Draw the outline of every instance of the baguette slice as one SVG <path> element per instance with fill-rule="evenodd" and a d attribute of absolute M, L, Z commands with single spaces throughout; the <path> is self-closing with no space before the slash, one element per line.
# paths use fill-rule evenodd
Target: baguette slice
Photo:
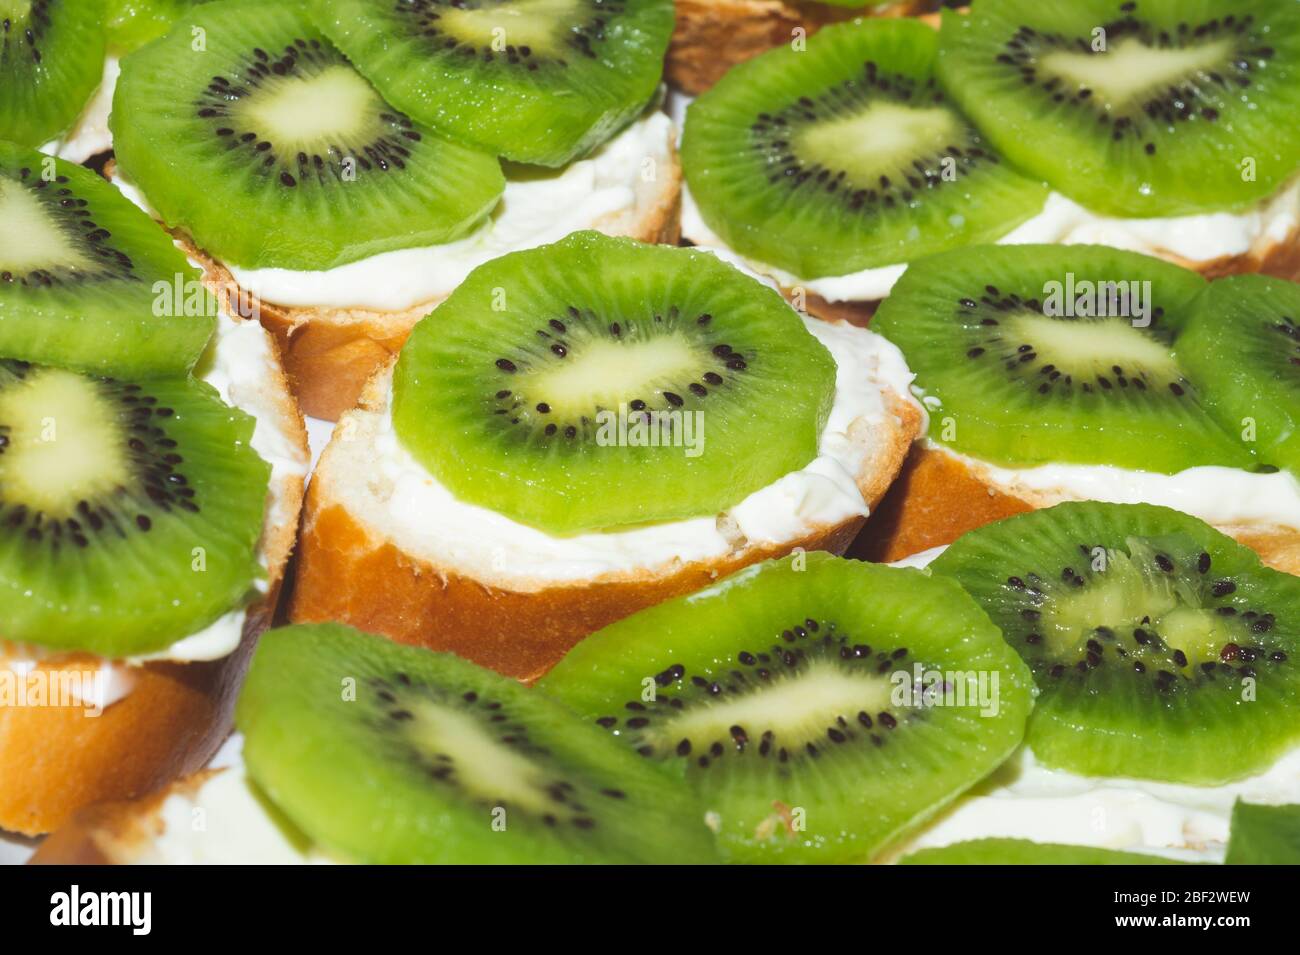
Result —
<path fill-rule="evenodd" d="M 94 802 L 135 798 L 206 764 L 229 733 L 234 700 L 256 638 L 271 622 L 287 562 L 293 548 L 309 458 L 303 418 L 291 394 L 271 337 L 262 330 L 273 372 L 246 401 L 231 397 L 247 411 L 257 410 L 258 427 L 274 426 L 285 452 L 301 462 L 301 470 L 284 470 L 272 478 L 259 553 L 269 570 L 267 595 L 248 609 L 240 647 L 227 657 L 209 662 L 151 662 L 136 666 L 120 665 L 130 681 L 130 693 L 93 717 L 80 707 L 0 707 L 0 829 L 36 836 L 61 826 L 76 810 Z M 97 672 L 105 661 L 86 653 L 43 660 L 36 670 L 48 672 Z"/>
<path fill-rule="evenodd" d="M 1059 493 L 1013 496 L 996 487 L 962 459 L 918 442 L 913 448 L 900 476 L 868 520 L 850 555 L 873 561 L 894 561 L 952 542 L 968 531 L 1016 514 L 1047 507 L 1070 499 Z M 1300 530 L 1279 524 L 1221 525 L 1217 528 L 1257 552 L 1265 564 L 1288 573 L 1300 575 Z"/>
<path fill-rule="evenodd" d="M 523 578 L 505 573 L 469 572 L 464 568 L 401 549 L 382 528 L 390 491 L 374 478 L 376 436 L 386 420 L 391 370 L 372 379 L 357 409 L 343 417 L 313 476 L 307 499 L 290 618 L 293 622 L 339 621 L 404 642 L 449 651 L 527 682 L 540 676 L 580 639 L 607 624 L 652 604 L 699 589 L 745 566 L 799 549 L 844 552 L 864 523 L 861 517 L 809 527 L 804 533 L 778 543 L 758 543 L 739 538 L 728 552 L 714 559 L 686 562 L 676 559 L 661 566 L 629 572 L 610 572 L 574 582 Z M 888 412 L 878 426 L 851 429 L 851 438 L 865 453 L 855 482 L 870 507 L 883 497 L 921 426 L 922 412 L 909 396 L 894 393 L 880 385 Z"/>
<path fill-rule="evenodd" d="M 675 0 L 677 19 L 666 58 L 665 77 L 672 86 L 691 94 L 699 94 L 710 88 L 733 66 L 794 39 L 796 29 L 802 29 L 806 37 L 826 25 L 866 16 L 898 17 L 919 14 L 933 8 L 935 3 L 924 0 L 903 0 L 849 7 L 795 0 Z"/>
<path fill-rule="evenodd" d="M 187 236 L 177 235 L 188 254 L 203 265 L 206 273 L 238 297 L 241 314 L 256 315 L 277 339 L 288 376 L 304 414 L 332 422 L 355 405 L 362 390 L 372 375 L 398 352 L 415 324 L 441 302 L 442 298 L 431 299 L 401 311 L 380 311 L 362 308 L 288 307 L 260 299 L 240 289 L 227 268 L 196 247 Z M 649 242 L 676 244 L 680 237 L 680 194 L 681 172 L 675 148 L 676 130 L 671 128 L 654 178 L 646 179 L 634 168 L 628 170 L 629 182 L 635 184 L 633 205 L 601 216 L 580 227 Z"/>

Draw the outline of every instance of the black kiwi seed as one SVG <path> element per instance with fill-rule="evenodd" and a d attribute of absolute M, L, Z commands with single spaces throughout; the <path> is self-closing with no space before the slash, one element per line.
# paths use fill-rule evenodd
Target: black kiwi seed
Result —
<path fill-rule="evenodd" d="M 260 161 L 246 164 L 250 170 L 274 177 L 283 188 L 329 184 L 350 178 L 349 157 L 362 169 L 388 173 L 404 169 L 411 152 L 407 145 L 423 138 L 406 116 L 388 109 L 377 114 L 373 133 L 354 142 L 340 141 L 309 155 L 304 151 L 284 152 L 270 139 L 253 130 L 241 130 L 247 112 L 235 108 L 239 101 L 263 95 L 281 83 L 307 80 L 346 61 L 341 54 L 315 40 L 298 39 L 286 45 L 282 53 L 273 58 L 264 50 L 254 48 L 245 62 L 231 71 L 230 76 L 215 76 L 193 105 L 196 117 L 211 122 L 216 138 L 232 151 L 246 150 Z"/>
<path fill-rule="evenodd" d="M 535 330 L 539 343 L 522 343 L 519 350 L 493 359 L 496 370 L 512 375 L 520 375 L 554 360 L 571 358 L 588 341 L 599 339 L 640 339 L 645 330 L 636 319 L 610 323 L 600 319 L 591 311 L 569 305 L 565 310 L 566 319 L 551 318 Z M 658 408 L 640 397 L 627 400 L 627 407 L 631 412 L 645 413 L 648 421 L 650 413 L 684 408 L 709 398 L 715 391 L 749 370 L 749 360 L 729 343 L 709 341 L 711 331 L 692 331 L 700 339 L 700 347 L 716 364 L 714 368 L 699 373 L 699 380 L 682 380 L 678 387 L 662 387 L 651 400 Z M 507 428 L 529 429 L 536 428 L 546 437 L 562 436 L 573 441 L 583 441 L 596 436 L 599 407 L 592 408 L 592 413 L 574 415 L 569 421 L 540 422 L 533 414 L 554 416 L 555 407 L 544 394 L 528 394 L 524 384 L 510 389 L 502 388 L 491 392 L 492 414 Z M 647 316 L 652 328 L 662 324 L 677 328 L 682 316 L 674 305 L 664 313 Z M 691 329 L 709 325 L 712 315 L 698 316 Z M 554 335 L 566 335 L 565 341 L 556 341 Z"/>
<path fill-rule="evenodd" d="M 715 737 L 682 735 L 673 727 L 674 714 L 733 695 L 747 695 L 759 690 L 744 671 L 736 669 L 687 673 L 685 666 L 676 663 L 654 677 L 659 686 L 678 681 L 681 692 L 667 702 L 661 693 L 655 703 L 671 705 L 649 707 L 637 700 L 627 702 L 624 708 L 636 711 L 636 716 L 621 723 L 611 716 L 596 720 L 601 727 L 630 734 L 632 744 L 649 754 L 672 752 L 699 770 L 706 770 L 723 758 L 729 748 L 741 753 L 753 749 L 759 758 L 774 757 L 779 764 L 801 758 L 817 759 L 830 752 L 817 744 L 821 741 L 849 747 L 869 741 L 873 748 L 885 745 L 885 739 L 877 734 L 862 736 L 856 729 L 879 726 L 896 731 L 909 720 L 925 718 L 909 713 L 905 720 L 887 711 L 876 714 L 847 712 L 831 718 L 816 739 L 780 739 L 784 731 L 768 727 L 756 734 L 755 728 L 734 723 Z M 735 658 L 743 668 L 776 661 L 778 673 L 791 677 L 818 660 L 834 660 L 837 665 L 885 672 L 910 653 L 906 647 L 885 648 L 874 654 L 870 645 L 851 643 L 849 636 L 837 634 L 834 624 L 825 625 L 811 618 L 782 629 L 766 652 L 738 651 Z M 774 676 L 765 666 L 750 671 L 762 681 Z M 750 747 L 756 736 L 759 745 Z"/>
<path fill-rule="evenodd" d="M 491 43 L 477 43 L 447 31 L 440 22 L 447 7 L 466 8 L 479 6 L 460 0 L 405 0 L 391 7 L 395 15 L 409 21 L 402 29 L 421 39 L 430 52 L 453 55 L 469 62 L 480 60 L 486 63 L 502 63 L 529 72 L 562 72 L 569 67 L 569 57 L 600 58 L 600 47 L 607 38 L 608 19 L 626 10 L 623 0 L 601 0 L 588 18 L 565 28 L 563 49 L 548 53 L 539 53 L 526 44 L 510 44 L 499 50 Z"/>
<path fill-rule="evenodd" d="M 1211 105 L 1196 109 L 1196 100 L 1215 95 L 1222 96 L 1251 85 L 1251 64 L 1245 56 L 1234 55 L 1218 70 L 1200 74 L 1195 85 L 1179 80 L 1149 94 L 1124 113 L 1116 115 L 1110 104 L 1092 103 L 1091 90 L 1081 88 L 1069 99 L 1079 108 L 1091 110 L 1099 122 L 1111 126 L 1114 141 L 1130 137 L 1144 142 L 1150 130 L 1193 121 L 1216 122 L 1220 114 Z M 1087 55 L 1097 53 L 1086 40 L 1021 27 L 1004 45 L 995 58 L 997 62 L 1017 70 L 1026 86 L 1039 88 L 1044 97 L 1054 103 L 1063 103 L 1067 96 L 1059 90 L 1060 77 L 1041 74 L 1041 64 L 1047 55 L 1059 49 Z M 1235 37 L 1241 46 L 1247 45 L 1253 17 L 1213 19 L 1192 28 L 1186 23 L 1180 24 L 1176 36 L 1133 15 L 1137 5 L 1126 2 L 1119 7 L 1122 16 L 1100 25 L 1110 43 L 1133 36 L 1146 45 L 1164 48 L 1215 37 Z M 1274 51 L 1263 48 L 1247 52 L 1268 60 Z M 1145 141 L 1144 150 L 1149 155 L 1156 153 L 1155 142 Z"/>
<path fill-rule="evenodd" d="M 759 114 L 750 126 L 750 145 L 765 159 L 769 182 L 795 192 L 802 190 L 837 195 L 847 211 L 867 216 L 915 199 L 915 191 L 944 189 L 950 181 L 940 174 L 946 163 L 955 164 L 960 177 L 985 164 L 998 164 L 998 158 L 984 148 L 981 136 L 973 127 L 965 126 L 956 142 L 935 149 L 929 154 L 910 157 L 893 178 L 882 173 L 872 180 L 862 179 L 849 168 L 835 168 L 801 155 L 796 145 L 800 128 L 849 113 L 871 102 L 942 104 L 947 99 L 932 77 L 922 81 L 907 75 L 881 72 L 877 64 L 867 60 L 859 74 L 813 96 L 804 96 L 778 111 Z"/>
<path fill-rule="evenodd" d="M 184 463 L 182 457 L 171 452 L 176 443 L 154 419 L 171 417 L 173 409 L 148 407 L 158 403 L 152 395 L 142 394 L 141 386 L 108 378 L 95 379 L 99 393 L 108 403 L 117 405 L 122 415 L 129 414 L 128 434 L 123 437 L 123 446 L 131 478 L 155 507 L 165 512 L 178 509 L 198 514 L 201 504 L 186 475 L 177 468 Z M 73 512 L 80 517 L 53 517 L 39 511 L 33 512 L 23 504 L 7 505 L 0 501 L 0 515 L 5 526 L 33 545 L 43 545 L 56 553 L 66 540 L 81 549 L 90 545 L 91 535 L 108 534 L 124 537 L 133 530 L 146 534 L 153 529 L 153 519 L 146 513 L 120 514 L 114 493 L 104 499 L 77 501 Z M 0 374 L 24 379 L 32 366 L 17 361 L 0 361 Z M 0 454 L 8 447 L 7 426 L 0 425 Z"/>
<path fill-rule="evenodd" d="M 19 188 L 26 189 L 34 200 L 40 204 L 51 225 L 65 236 L 89 261 L 70 266 L 54 262 L 22 271 L 6 270 L 0 275 L 0 280 L 32 287 L 53 288 L 68 285 L 90 285 L 107 281 L 140 281 L 140 277 L 130 256 L 114 245 L 111 231 L 97 226 L 95 210 L 88 200 L 78 195 L 66 176 L 57 176 L 54 183 L 58 188 L 49 190 L 50 182 L 45 179 L 29 180 L 30 170 L 23 168 L 20 172 Z"/>

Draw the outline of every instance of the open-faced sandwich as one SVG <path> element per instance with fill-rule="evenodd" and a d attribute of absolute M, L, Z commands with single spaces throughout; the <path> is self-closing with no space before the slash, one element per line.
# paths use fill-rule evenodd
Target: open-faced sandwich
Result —
<path fill-rule="evenodd" d="M 269 335 L 259 324 L 230 318 L 165 233 L 95 174 L 39 153 L 0 146 L 0 456 L 0 829 L 27 834 L 48 832 L 91 801 L 137 796 L 203 765 L 228 733 L 233 695 L 254 636 L 267 625 L 295 535 L 307 464 L 305 433 Z"/>
<path fill-rule="evenodd" d="M 930 564 L 931 572 L 952 577 L 974 597 L 1029 667 L 1038 691 L 1022 748 L 986 780 L 969 790 L 929 827 L 898 844 L 896 851 L 949 847 L 917 858 L 933 862 L 1047 861 L 1136 863 L 1144 859 L 1098 857 L 1082 847 L 1159 853 L 1190 861 L 1268 862 L 1300 862 L 1294 835 L 1300 812 L 1300 694 L 1297 690 L 1300 625 L 1300 579 L 1262 566 L 1256 554 L 1194 518 L 1163 507 L 1081 502 L 1020 515 L 966 534 Z M 1043 850 L 1040 843 L 1066 843 L 1070 850 Z M 1261 825 L 1273 837 L 1259 839 Z M 957 847 L 966 840 L 993 840 Z M 1290 846 L 1284 835 L 1289 814 Z"/>
<path fill-rule="evenodd" d="M 486 6 L 362 2 L 305 4 L 226 1 L 198 6 L 167 35 L 124 59 L 114 101 L 115 181 L 177 233 L 214 278 L 231 288 L 276 336 L 304 411 L 329 420 L 353 406 L 366 380 L 398 350 L 412 326 L 478 265 L 506 252 L 538 245 L 586 228 L 653 241 L 677 239 L 679 180 L 671 121 L 653 103 L 672 20 L 670 0 L 630 0 L 593 17 L 591 11 L 510 2 Z"/>
<path fill-rule="evenodd" d="M 909 0 L 861 5 L 781 0 L 0 0 L 0 832 L 53 863 L 1300 863 L 1300 283 L 1300 3 L 1281 0 Z M 335 425 L 312 478 L 300 404 Z"/>
<path fill-rule="evenodd" d="M 685 110 L 683 236 L 695 244 L 737 252 L 757 271 L 775 277 L 797 303 L 814 312 L 865 320 L 915 258 L 976 243 L 1099 243 L 1156 255 L 1211 276 L 1254 271 L 1291 278 L 1300 274 L 1300 129 L 1287 119 L 1300 109 L 1300 5 L 1260 0 L 1196 4 L 1149 0 L 1138 5 L 1108 0 L 1049 5 L 1034 0 L 976 0 L 970 13 L 946 12 L 938 34 L 915 20 L 869 20 L 829 27 L 809 39 L 805 49 L 776 49 L 738 67 Z"/>
<path fill-rule="evenodd" d="M 1165 504 L 1201 518 L 1257 549 L 1269 564 L 1300 572 L 1300 489 L 1295 472 L 1294 423 L 1300 416 L 1296 387 L 1300 285 L 1253 274 L 1208 282 L 1197 273 L 1149 256 L 1096 246 L 988 246 L 940 254 L 912 265 L 873 319 L 872 328 L 902 348 L 930 414 L 930 429 L 866 532 L 861 554 L 890 560 L 950 542 L 962 532 L 1002 516 L 1067 500 Z"/>
<path fill-rule="evenodd" d="M 1030 673 L 971 598 L 953 580 L 810 553 L 754 566 L 702 592 L 645 611 L 585 640 L 538 688 L 530 689 L 459 660 L 330 625 L 292 627 L 263 637 L 237 710 L 244 752 L 235 766 L 182 783 L 144 803 L 92 811 L 42 847 L 41 861 L 186 862 L 196 861 L 561 862 L 866 861 L 899 832 L 910 831 L 1000 764 L 1020 743 L 1032 701 Z M 929 711 L 891 701 L 892 688 L 917 665 L 998 675 L 997 712 L 955 707 Z"/>
<path fill-rule="evenodd" d="M 1300 636 L 1289 618 L 1300 580 L 1261 566 L 1254 554 L 1195 519 L 1164 508 L 1086 503 L 1061 505 L 971 532 L 925 570 L 879 566 L 812 553 L 754 565 L 703 590 L 637 613 L 584 639 L 532 690 L 458 660 L 331 625 L 294 626 L 265 636 L 237 711 L 244 744 L 223 767 L 185 780 L 143 802 L 91 809 L 41 847 L 36 861 L 137 863 L 520 862 L 620 861 L 1010 864 L 1295 863 L 1300 788 L 1295 660 Z"/>
<path fill-rule="evenodd" d="M 416 326 L 397 362 L 370 381 L 359 408 L 342 417 L 311 481 L 291 613 L 295 622 L 342 621 L 407 642 L 448 650 L 522 679 L 538 676 L 582 636 L 640 608 L 700 587 L 741 567 L 797 548 L 844 551 L 893 478 L 923 416 L 907 389 L 910 377 L 894 348 L 866 329 L 801 317 L 775 291 L 705 252 L 642 244 L 586 232 L 553 245 L 505 256 L 475 270 L 447 301 Z"/>

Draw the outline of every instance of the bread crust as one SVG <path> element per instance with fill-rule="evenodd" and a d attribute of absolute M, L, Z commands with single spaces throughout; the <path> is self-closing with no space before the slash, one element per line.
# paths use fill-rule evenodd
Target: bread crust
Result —
<path fill-rule="evenodd" d="M 949 544 L 968 531 L 1011 516 L 1054 504 L 1065 498 L 1045 496 L 1032 502 L 1003 492 L 987 482 L 961 459 L 918 442 L 912 449 L 899 476 L 872 514 L 850 552 L 850 556 L 881 562 L 899 560 L 931 548 Z M 1219 529 L 1257 552 L 1265 565 L 1300 576 L 1300 530 L 1277 525 L 1221 525 Z"/>
<path fill-rule="evenodd" d="M 188 237 L 180 234 L 175 237 L 211 278 L 222 284 L 241 315 L 254 315 L 275 336 L 289 380 L 304 414 L 333 422 L 355 405 L 369 378 L 399 352 L 414 325 L 446 297 L 435 298 L 400 311 L 383 311 L 361 308 L 289 307 L 262 300 L 240 289 L 228 269 L 196 247 Z M 657 188 L 639 197 L 629 225 L 614 221 L 612 217 L 588 223 L 588 227 L 653 243 L 676 244 L 680 238 L 680 196 L 681 174 L 672 130 L 669 136 L 667 169 L 656 181 Z"/>
<path fill-rule="evenodd" d="M 270 576 L 267 595 L 249 608 L 239 648 L 221 660 L 188 663 L 154 662 L 131 668 L 131 692 L 93 717 L 80 707 L 0 707 L 0 828 L 33 837 L 57 829 L 77 810 L 96 801 L 133 799 L 206 764 L 229 733 L 236 694 L 258 635 L 271 623 L 286 565 L 294 543 L 304 490 L 302 476 L 283 474 L 275 493 L 295 520 L 277 525 L 268 520 L 258 549 L 266 556 Z M 306 430 L 282 369 L 276 368 L 275 379 L 278 425 L 307 454 Z M 99 671 L 100 659 L 86 653 L 44 659 L 35 670 L 46 673 Z"/>
<path fill-rule="evenodd" d="M 288 611 L 293 622 L 343 621 L 401 642 L 454 653 L 526 682 L 539 677 L 582 637 L 640 609 L 701 588 L 745 566 L 801 548 L 843 553 L 862 527 L 863 517 L 814 527 L 798 538 L 766 546 L 749 542 L 719 558 L 603 576 L 579 582 L 476 577 L 455 566 L 440 566 L 403 550 L 368 523 L 342 485 L 367 455 L 365 416 L 383 415 L 387 400 L 387 376 L 379 374 L 363 396 L 361 406 L 339 426 L 351 428 L 351 442 L 331 441 L 313 477 L 306 502 L 295 584 Z M 883 497 L 920 429 L 922 414 L 907 396 L 891 396 L 889 422 L 872 436 L 871 451 L 858 476 L 859 489 L 871 507 Z"/>
<path fill-rule="evenodd" d="M 672 86 L 691 94 L 699 94 L 710 88 L 733 66 L 792 40 L 795 28 L 803 28 L 808 36 L 824 26 L 865 16 L 899 17 L 915 15 L 933 6 L 925 0 L 900 0 L 872 13 L 867 3 L 860 7 L 843 7 L 820 3 L 777 0 L 675 0 L 676 22 L 665 62 L 665 78 Z"/>
<path fill-rule="evenodd" d="M 33 865 L 97 865 L 128 864 L 140 858 L 164 831 L 161 809 L 171 795 L 196 796 L 207 781 L 224 770 L 201 770 L 136 800 L 97 803 L 77 811 L 67 823 L 44 839 L 29 861 Z"/>

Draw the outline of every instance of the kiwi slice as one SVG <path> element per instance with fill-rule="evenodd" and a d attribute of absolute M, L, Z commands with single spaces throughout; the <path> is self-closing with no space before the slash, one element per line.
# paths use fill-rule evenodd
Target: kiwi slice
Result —
<path fill-rule="evenodd" d="M 450 137 L 516 161 L 559 167 L 591 150 L 640 113 L 657 89 L 674 17 L 672 0 L 314 0 L 317 18 L 322 28 L 392 104 Z"/>
<path fill-rule="evenodd" d="M 6 360 L 0 363 L 0 631 L 6 639 L 62 650 L 84 650 L 110 658 L 159 651 L 244 604 L 261 572 L 254 553 L 261 533 L 270 470 L 250 447 L 254 420 L 223 403 L 211 387 L 192 379 L 132 380 L 92 377 L 70 371 Z"/>
<path fill-rule="evenodd" d="M 1177 360 L 1199 380 L 1211 383 L 1202 396 L 1206 406 L 1226 430 L 1241 433 L 1259 446 L 1258 454 L 1264 461 L 1300 473 L 1300 284 L 1253 274 L 1217 280 L 1199 297 L 1184 332 L 1176 342 Z"/>
<path fill-rule="evenodd" d="M 289 819 L 320 846 L 355 862 L 376 864 L 489 863 L 705 863 L 717 861 L 713 840 L 693 795 L 545 696 L 454 656 L 401 645 L 336 624 L 294 626 L 269 632 L 260 639 L 235 716 L 244 738 L 244 757 L 252 778 Z"/>
<path fill-rule="evenodd" d="M 496 204 L 505 182 L 496 159 L 442 140 L 390 107 L 311 23 L 299 4 L 229 0 L 199 6 L 166 36 L 124 58 L 110 119 L 118 162 L 169 226 L 183 228 L 208 252 L 227 263 L 248 268 L 273 267 L 296 270 L 323 270 L 389 250 L 442 243 L 466 233 Z M 199 29 L 204 49 L 194 48 Z"/>
<path fill-rule="evenodd" d="M 106 0 L 104 27 L 110 48 L 120 51 L 131 51 L 163 35 L 176 21 L 193 7 L 208 0 Z"/>
<path fill-rule="evenodd" d="M 1040 692 L 1026 740 L 1043 764 L 1086 774 L 1216 785 L 1262 770 L 1300 739 L 1300 678 L 1296 670 L 1300 617 L 1300 579 L 1262 566 L 1253 552 L 1193 517 L 1164 507 L 1079 502 L 1019 515 L 965 534 L 931 565 L 935 572 L 952 576 L 978 601 L 1031 668 Z"/>
<path fill-rule="evenodd" d="M 933 417 L 952 421 L 932 429 L 932 437 L 960 452 L 1001 464 L 1022 466 L 1051 463 L 1104 464 L 1169 474 L 1201 464 L 1253 468 L 1254 455 L 1208 415 L 1197 387 L 1173 356 L 1170 345 L 1206 282 L 1195 273 L 1149 257 L 1102 247 L 1025 245 L 976 248 L 941 254 L 910 266 L 873 318 L 873 327 L 902 348 L 918 385 L 941 402 Z"/>
<path fill-rule="evenodd" d="M 1031 676 L 980 610 L 953 582 L 927 573 L 810 554 L 753 566 L 704 591 L 651 608 L 606 628 L 581 643 L 539 683 L 645 757 L 696 786 L 713 817 L 723 851 L 734 861 L 864 862 L 899 833 L 937 810 L 999 765 L 1019 743 L 1031 705 Z"/>
<path fill-rule="evenodd" d="M 145 375 L 186 372 L 196 362 L 215 328 L 217 304 L 202 286 L 199 274 L 151 219 L 92 171 L 9 144 L 0 143 L 0 296 L 0 356 L 104 373 Z"/>
<path fill-rule="evenodd" d="M 901 859 L 899 864 L 910 865 L 1156 865 L 1187 864 L 1180 861 L 1148 854 L 1063 844 L 1039 843 L 1028 840 L 1005 838 L 987 838 L 956 843 L 948 846 L 919 850 Z"/>
<path fill-rule="evenodd" d="M 937 87 L 933 71 L 938 40 L 934 30 L 909 20 L 857 21 L 826 28 L 807 40 L 807 49 L 777 48 L 738 66 L 688 108 L 682 147 L 682 167 L 705 222 L 736 251 L 807 278 L 847 273 L 869 267 L 910 261 L 923 255 L 999 237 L 1042 209 L 1047 189 L 1009 168 Z"/>
<path fill-rule="evenodd" d="M 101 0 L 0 0 L 0 139 L 34 148 L 53 139 L 73 124 L 101 81 L 106 45 L 101 28 Z"/>
<path fill-rule="evenodd" d="M 828 352 L 777 293 L 710 254 L 580 232 L 552 245 L 506 255 L 477 268 L 433 314 L 415 327 L 395 366 L 392 418 L 400 440 L 456 496 L 556 534 L 716 514 L 813 459 L 834 398 L 836 367 Z M 665 491 L 646 494 L 647 481 Z"/>
<path fill-rule="evenodd" d="M 1293 120 L 1300 108 L 1300 4 L 1270 0 L 1077 0 L 1067 3 L 1044 3 L 1040 0 L 975 0 L 968 16 L 944 13 L 938 70 L 943 83 L 994 144 L 1012 160 L 1091 209 L 1120 216 L 1174 216 L 1245 205 L 1267 196 L 1295 172 L 1300 154 L 1300 127 Z"/>
<path fill-rule="evenodd" d="M 1246 803 L 1238 799 L 1232 810 L 1230 837 L 1225 860 L 1226 864 L 1281 865 L 1300 865 L 1300 805 L 1266 805 Z"/>

